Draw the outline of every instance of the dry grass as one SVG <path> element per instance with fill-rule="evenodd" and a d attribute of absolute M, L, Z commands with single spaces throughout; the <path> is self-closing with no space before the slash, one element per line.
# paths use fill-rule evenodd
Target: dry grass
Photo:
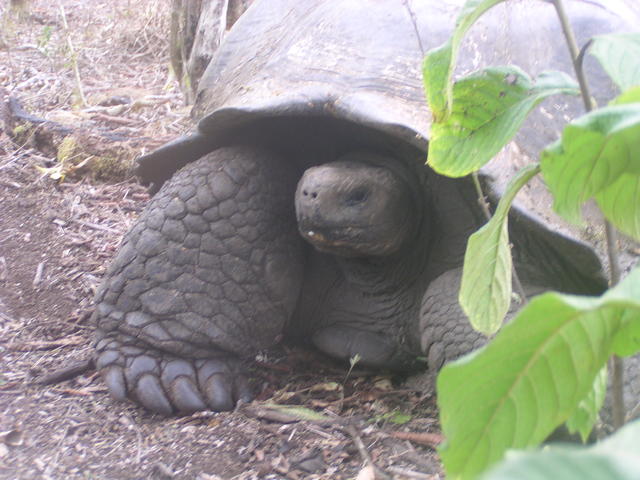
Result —
<path fill-rule="evenodd" d="M 146 149 L 152 148 L 182 133 L 189 127 L 188 108 L 184 106 L 178 86 L 170 74 L 168 54 L 168 40 L 170 0 L 150 1 L 79 2 L 71 0 L 48 2 L 32 0 L 27 13 L 17 14 L 8 10 L 6 4 L 0 14 L 0 46 L 0 101 L 15 98 L 30 114 L 74 129 L 74 142 L 79 146 L 73 166 L 90 157 L 97 157 L 79 172 L 93 171 L 98 178 L 122 180 L 129 174 L 133 158 Z M 52 139 L 48 148 L 36 144 L 30 135 L 12 138 L 13 145 L 7 143 L 14 132 L 6 132 L 0 139 L 6 151 L 40 150 L 37 154 L 43 156 L 37 163 L 41 167 L 56 168 L 55 153 L 62 138 Z M 123 165 L 113 165 L 116 157 Z"/>

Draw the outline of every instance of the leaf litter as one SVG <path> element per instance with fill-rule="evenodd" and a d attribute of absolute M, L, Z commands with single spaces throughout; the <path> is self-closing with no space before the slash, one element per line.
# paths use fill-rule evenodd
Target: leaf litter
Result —
<path fill-rule="evenodd" d="M 441 470 L 433 446 L 439 432 L 433 399 L 428 393 L 398 385 L 396 379 L 334 362 L 301 348 L 279 345 L 255 363 L 259 400 L 226 413 L 201 412 L 182 418 L 166 418 L 148 413 L 132 404 L 113 401 L 97 374 L 87 366 L 91 353 L 91 300 L 108 263 L 148 199 L 147 191 L 131 177 L 132 159 L 187 131 L 192 126 L 178 86 L 169 74 L 168 43 L 170 0 L 115 0 L 111 2 L 68 0 L 53 2 L 30 0 L 21 15 L 9 11 L 9 2 L 0 2 L 0 479 L 89 479 L 348 479 L 374 471 L 385 478 L 440 478 Z M 102 166 L 95 158 L 112 161 Z M 81 84 L 73 70 L 75 60 Z M 63 26 L 62 9 L 69 29 Z M 38 383 L 49 376 L 49 385 Z M 79 88 L 87 99 L 82 103 Z"/>

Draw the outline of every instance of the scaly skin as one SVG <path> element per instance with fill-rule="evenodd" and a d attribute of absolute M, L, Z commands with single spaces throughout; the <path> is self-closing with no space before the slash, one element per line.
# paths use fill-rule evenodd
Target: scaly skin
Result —
<path fill-rule="evenodd" d="M 429 190 L 419 177 L 394 159 L 373 154 L 360 153 L 348 155 L 337 161 L 308 169 L 297 186 L 296 211 L 300 233 L 325 256 L 309 258 L 314 277 L 305 279 L 313 284 L 303 290 L 304 302 L 299 303 L 302 320 L 317 326 L 311 337 L 315 346 L 332 356 L 347 360 L 358 354 L 362 364 L 385 368 L 406 369 L 416 365 L 416 356 L 427 355 L 429 368 L 437 371 L 443 364 L 484 344 L 486 339 L 472 328 L 459 306 L 457 297 L 462 269 L 447 270 L 440 265 L 461 260 L 465 245 L 466 235 L 464 228 L 457 232 L 437 216 L 438 212 L 430 209 Z M 452 199 L 447 205 L 448 213 L 463 226 L 473 227 L 473 219 L 463 211 L 467 206 Z"/>
<path fill-rule="evenodd" d="M 458 243 L 444 239 L 451 232 L 428 211 L 423 185 L 388 158 L 362 152 L 309 170 L 300 181 L 295 195 L 298 175 L 293 164 L 273 154 L 251 147 L 222 148 L 184 167 L 163 186 L 127 236 L 96 297 L 97 365 L 114 397 L 136 401 L 152 411 L 168 414 L 185 414 L 202 409 L 230 410 L 238 400 L 252 398 L 241 362 L 273 343 L 288 324 L 326 353 L 346 360 L 358 354 L 363 364 L 391 368 L 411 368 L 423 350 L 435 367 L 479 345 L 484 339 L 471 330 L 457 304 L 457 271 L 442 272 L 430 253 L 435 238 L 446 246 L 439 255 L 455 257 Z M 304 242 L 298 231 L 323 253 L 314 252 L 306 259 Z"/>
<path fill-rule="evenodd" d="M 98 329 L 96 341 L 97 364 L 114 396 L 138 401 L 150 410 L 166 414 L 187 413 L 205 408 L 230 410 L 238 398 L 249 398 L 249 393 L 242 371 L 241 361 L 274 342 L 294 309 L 302 279 L 304 263 L 301 240 L 296 230 L 293 199 L 297 176 L 291 165 L 271 153 L 248 147 L 233 147 L 218 150 L 185 167 L 172 178 L 151 201 L 133 229 L 129 232 L 96 297 L 95 321 Z"/>
<path fill-rule="evenodd" d="M 423 297 L 420 313 L 420 322 L 419 326 L 421 349 L 428 362 L 429 369 L 436 372 L 446 363 L 455 359 L 487 343 L 487 338 L 473 329 L 458 302 L 458 294 L 462 272 L 461 268 L 445 272 L 430 283 Z"/>

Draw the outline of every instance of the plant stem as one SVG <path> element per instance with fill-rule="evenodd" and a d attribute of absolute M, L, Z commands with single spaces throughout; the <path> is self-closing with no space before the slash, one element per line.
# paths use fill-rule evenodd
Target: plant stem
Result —
<path fill-rule="evenodd" d="M 64 8 L 61 2 L 58 2 L 59 8 L 61 14 L 63 25 L 65 31 L 67 44 L 71 58 L 72 65 L 76 82 L 79 96 L 83 107 L 86 107 L 88 105 L 84 94 L 83 87 L 79 70 L 76 51 L 72 42 Z"/>
<path fill-rule="evenodd" d="M 621 278 L 621 271 L 619 261 L 619 254 L 617 246 L 617 232 L 614 226 L 609 221 L 605 221 L 605 226 L 607 249 L 610 271 L 610 282 L 611 286 L 618 284 Z"/>
<path fill-rule="evenodd" d="M 620 428 L 624 425 L 626 415 L 624 401 L 624 380 L 623 359 L 613 354 L 610 361 L 612 398 L 612 409 L 613 425 L 616 430 Z"/>
<path fill-rule="evenodd" d="M 489 209 L 488 203 L 482 189 L 477 173 L 475 170 L 472 174 L 473 181 L 478 197 L 478 201 L 487 221 L 491 220 L 491 213 Z M 521 304 L 527 303 L 527 296 L 514 265 L 512 267 L 512 281 L 516 291 L 521 298 Z"/>
<path fill-rule="evenodd" d="M 555 8 L 560 21 L 567 45 L 569 49 L 571 58 L 579 85 L 584 105 L 587 113 L 595 108 L 595 104 L 591 96 L 582 65 L 582 61 L 583 55 L 580 54 L 575 37 L 563 4 L 562 0 L 551 0 Z"/>
<path fill-rule="evenodd" d="M 591 40 L 579 51 L 577 43 L 563 4 L 563 0 L 550 0 L 557 12 L 569 50 L 581 93 L 586 112 L 589 112 L 597 107 L 590 93 L 583 67 L 583 61 L 587 48 L 591 45 Z M 613 355 L 610 365 L 612 373 L 612 412 L 614 428 L 619 429 L 624 423 L 625 416 L 624 395 L 623 360 L 619 357 Z M 617 243 L 617 232 L 611 223 L 606 218 L 604 222 L 606 237 L 606 244 L 609 268 L 609 286 L 614 286 L 620 281 L 621 273 Z"/>

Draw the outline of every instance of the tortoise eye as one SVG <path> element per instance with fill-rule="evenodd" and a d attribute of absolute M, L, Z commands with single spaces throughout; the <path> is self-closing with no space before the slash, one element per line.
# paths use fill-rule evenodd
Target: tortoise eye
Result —
<path fill-rule="evenodd" d="M 364 202 L 368 197 L 369 193 L 366 188 L 359 188 L 349 193 L 346 199 L 346 205 L 352 206 Z"/>

